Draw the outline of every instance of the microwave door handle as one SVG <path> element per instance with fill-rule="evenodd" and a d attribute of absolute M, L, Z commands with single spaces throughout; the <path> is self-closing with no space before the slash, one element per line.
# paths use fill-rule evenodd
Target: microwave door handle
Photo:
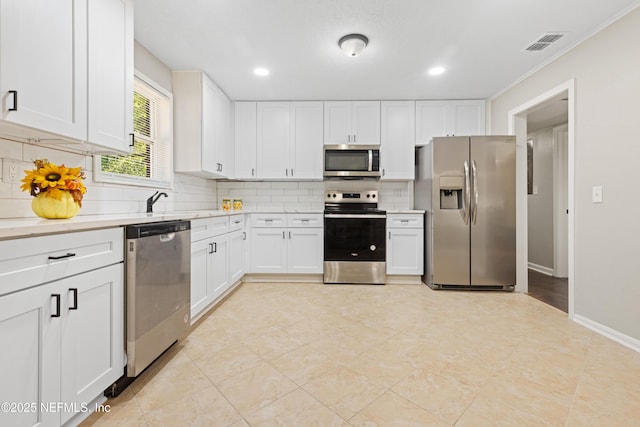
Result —
<path fill-rule="evenodd" d="M 372 172 L 373 158 L 373 150 L 369 149 L 368 152 L 368 171 L 371 172 Z"/>

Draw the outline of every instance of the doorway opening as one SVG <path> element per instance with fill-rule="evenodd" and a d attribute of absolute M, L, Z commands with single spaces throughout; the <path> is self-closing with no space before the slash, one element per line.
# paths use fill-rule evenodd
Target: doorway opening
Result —
<path fill-rule="evenodd" d="M 573 179 L 575 145 L 574 134 L 574 92 L 575 82 L 571 80 L 534 98 L 509 112 L 509 132 L 516 135 L 517 153 L 517 225 L 517 280 L 516 291 L 527 293 L 568 313 L 571 319 L 573 315 Z"/>

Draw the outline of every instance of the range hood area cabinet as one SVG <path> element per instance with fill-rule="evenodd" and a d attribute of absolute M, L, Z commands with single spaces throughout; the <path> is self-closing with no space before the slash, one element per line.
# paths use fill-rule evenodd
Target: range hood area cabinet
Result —
<path fill-rule="evenodd" d="M 429 144 L 432 138 L 436 137 L 460 135 L 486 135 L 485 112 L 486 101 L 482 100 L 438 100 L 436 101 L 416 101 L 416 145 L 425 145 Z"/>
<path fill-rule="evenodd" d="M 319 101 L 306 101 L 302 102 L 257 102 L 256 144 L 257 150 L 257 179 L 278 180 L 322 180 L 323 174 L 323 162 L 322 158 L 323 140 L 323 103 Z"/>
<path fill-rule="evenodd" d="M 228 97 L 203 73 L 199 71 L 173 71 L 172 77 L 174 108 L 174 171 L 210 178 L 225 178 L 233 176 L 232 162 L 228 160 L 231 149 L 231 103 Z"/>
<path fill-rule="evenodd" d="M 77 151 L 128 154 L 133 128 L 133 0 L 82 0 L 65 2 L 4 0 L 0 4 L 0 38 L 2 42 L 0 53 L 0 96 L 2 100 L 2 111 L 0 121 L 0 135 L 11 139 L 35 141 L 44 144 L 58 144 Z"/>
<path fill-rule="evenodd" d="M 326 101 L 324 104 L 324 144 L 356 144 L 375 145 L 380 144 L 380 101 Z"/>

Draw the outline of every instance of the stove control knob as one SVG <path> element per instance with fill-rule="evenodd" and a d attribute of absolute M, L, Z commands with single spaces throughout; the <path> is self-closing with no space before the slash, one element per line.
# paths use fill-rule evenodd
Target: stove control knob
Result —
<path fill-rule="evenodd" d="M 374 194 L 373 193 L 372 198 L 375 198 L 377 196 Z"/>
<path fill-rule="evenodd" d="M 369 194 L 368 193 L 366 197 L 369 198 L 372 196 Z"/>
<path fill-rule="evenodd" d="M 337 196 L 335 193 L 331 196 L 334 198 L 338 197 Z"/>
<path fill-rule="evenodd" d="M 370 249 L 371 251 L 375 251 L 376 250 L 376 246 L 374 245 L 370 245 Z"/>

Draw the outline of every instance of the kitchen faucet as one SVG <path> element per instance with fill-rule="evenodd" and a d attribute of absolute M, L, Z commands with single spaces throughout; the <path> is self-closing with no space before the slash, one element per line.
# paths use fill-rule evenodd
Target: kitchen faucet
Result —
<path fill-rule="evenodd" d="M 158 201 L 158 200 L 161 196 L 168 197 L 168 195 L 164 192 L 160 193 L 159 191 L 156 191 L 152 196 L 148 198 L 146 202 L 147 204 L 146 213 L 152 213 L 153 211 L 153 204 Z"/>

